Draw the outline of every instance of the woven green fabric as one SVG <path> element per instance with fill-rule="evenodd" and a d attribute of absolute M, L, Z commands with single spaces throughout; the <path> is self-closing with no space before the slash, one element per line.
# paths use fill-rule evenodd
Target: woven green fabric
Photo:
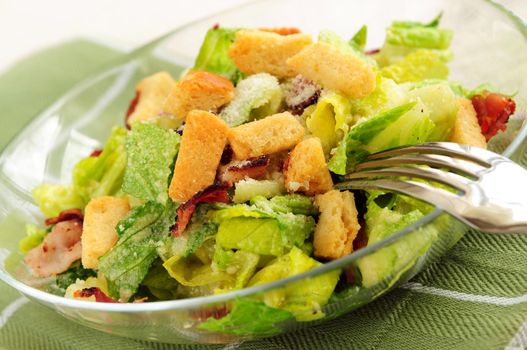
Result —
<path fill-rule="evenodd" d="M 405 285 L 365 307 L 338 319 L 306 330 L 259 341 L 225 346 L 169 345 L 138 341 L 109 335 L 77 325 L 42 306 L 30 302 L 0 281 L 0 348 L 11 349 L 236 349 L 244 350 L 261 349 L 477 349 L 527 349 L 527 236 L 511 235 L 489 235 L 471 231 L 444 257 Z M 0 77 L 0 148 L 4 145 L 30 118 L 55 99 L 71 85 L 89 74 L 98 66 L 118 56 L 117 52 L 86 41 L 76 41 L 41 52 L 23 61 Z"/>

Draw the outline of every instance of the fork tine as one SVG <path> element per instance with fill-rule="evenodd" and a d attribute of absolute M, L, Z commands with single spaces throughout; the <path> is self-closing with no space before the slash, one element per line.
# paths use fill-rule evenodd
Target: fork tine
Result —
<path fill-rule="evenodd" d="M 467 222 L 465 219 L 456 213 L 456 207 L 461 203 L 461 197 L 458 195 L 440 188 L 434 187 L 425 183 L 423 183 L 407 180 L 378 179 L 380 180 L 354 181 L 347 181 L 335 185 L 335 188 L 342 190 L 350 189 L 361 190 L 381 190 L 392 191 L 417 198 L 434 205 L 448 212 L 452 215 L 465 222 Z"/>
<path fill-rule="evenodd" d="M 384 159 L 377 159 L 366 161 L 355 166 L 355 171 L 359 171 L 369 169 L 383 167 L 390 165 L 401 165 L 408 164 L 427 165 L 433 167 L 446 169 L 457 172 L 476 179 L 478 178 L 478 173 L 487 168 L 481 167 L 481 166 L 471 162 L 446 156 L 431 154 L 410 154 L 406 155 L 402 155 Z"/>
<path fill-rule="evenodd" d="M 379 159 L 413 153 L 423 153 L 443 155 L 459 158 L 476 163 L 488 168 L 493 160 L 501 156 L 491 152 L 475 147 L 446 142 L 430 142 L 422 144 L 398 148 L 380 152 L 368 156 L 367 160 Z"/>
<path fill-rule="evenodd" d="M 368 170 L 360 172 L 352 173 L 346 176 L 346 180 L 354 180 L 367 179 L 376 177 L 399 176 L 407 176 L 413 178 L 417 178 L 434 181 L 452 187 L 465 193 L 469 191 L 470 180 L 459 175 L 432 168 L 425 168 L 410 166 L 404 167 L 389 167 L 380 169 Z"/>

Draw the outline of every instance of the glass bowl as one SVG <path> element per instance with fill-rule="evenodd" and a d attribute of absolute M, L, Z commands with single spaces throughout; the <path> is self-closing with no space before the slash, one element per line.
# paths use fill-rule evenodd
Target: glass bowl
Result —
<path fill-rule="evenodd" d="M 191 66 L 207 29 L 217 23 L 232 27 L 255 27 L 296 26 L 314 35 L 321 29 L 330 28 L 347 38 L 364 24 L 368 25 L 368 48 L 380 47 L 384 36 L 384 29 L 393 19 L 429 21 L 443 10 L 442 26 L 454 29 L 455 35 L 451 48 L 455 57 L 451 64 L 451 78 L 470 88 L 485 82 L 491 82 L 502 91 L 516 92 L 517 100 L 527 100 L 527 27 L 515 16 L 491 1 L 477 0 L 436 0 L 432 1 L 408 0 L 389 1 L 379 0 L 345 2 L 334 0 L 318 1 L 292 0 L 286 1 L 270 0 L 251 3 L 184 26 L 138 49 L 74 88 L 35 118 L 5 149 L 0 158 L 0 278 L 29 298 L 54 310 L 72 321 L 109 333 L 138 339 L 177 343 L 227 343 L 260 338 L 294 330 L 332 319 L 368 303 L 400 284 L 407 281 L 451 247 L 461 238 L 467 228 L 438 209 L 411 225 L 381 241 L 302 274 L 268 284 L 217 295 L 188 299 L 147 303 L 125 304 L 94 303 L 67 299 L 49 292 L 50 280 L 37 280 L 30 276 L 17 249 L 18 242 L 25 234 L 25 223 L 41 223 L 43 219 L 29 192 L 42 182 L 69 183 L 73 165 L 103 143 L 109 135 L 112 126 L 124 124 L 124 114 L 139 79 L 164 69 L 176 77 L 186 68 Z M 362 287 L 340 287 L 328 303 L 320 309 L 312 308 L 299 321 L 287 315 L 262 309 L 260 300 L 278 295 L 292 285 L 321 282 L 326 275 L 338 273 L 344 269 L 352 270 L 375 255 L 390 251 L 403 251 L 410 246 L 414 254 L 400 255 L 387 272 L 372 279 Z M 527 131 L 524 127 L 510 144 L 496 144 L 497 150 L 521 162 L 527 144 L 523 143 Z M 217 329 L 214 319 L 228 316 L 229 328 Z"/>

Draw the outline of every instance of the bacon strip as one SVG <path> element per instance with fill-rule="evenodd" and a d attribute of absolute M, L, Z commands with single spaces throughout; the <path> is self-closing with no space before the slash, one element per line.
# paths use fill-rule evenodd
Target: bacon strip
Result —
<path fill-rule="evenodd" d="M 199 321 L 205 321 L 211 317 L 215 319 L 220 319 L 228 315 L 230 311 L 227 305 L 222 305 L 220 306 L 214 306 L 195 311 L 193 314 L 193 318 Z"/>
<path fill-rule="evenodd" d="M 203 203 L 215 203 L 219 202 L 224 203 L 229 203 L 231 200 L 227 190 L 233 185 L 229 184 L 214 184 L 197 193 L 190 199 L 178 207 L 177 212 L 177 217 L 176 222 L 171 231 L 173 236 L 178 237 L 183 233 L 189 222 L 198 204 Z"/>
<path fill-rule="evenodd" d="M 233 160 L 234 155 L 232 147 L 228 144 L 225 147 L 220 160 L 220 164 L 224 165 L 227 164 Z"/>
<path fill-rule="evenodd" d="M 45 221 L 45 225 L 48 225 L 47 226 L 56 224 L 60 222 L 72 220 L 79 220 L 82 224 L 84 218 L 81 209 L 76 208 L 74 209 L 68 209 L 63 211 L 56 217 L 51 218 L 47 218 Z"/>
<path fill-rule="evenodd" d="M 478 122 L 481 128 L 481 130 L 487 141 L 500 131 L 504 131 L 506 128 L 506 124 L 510 116 L 516 111 L 516 102 L 509 97 L 498 93 L 486 92 L 473 96 L 471 100 L 474 108 L 477 114 Z"/>
<path fill-rule="evenodd" d="M 44 239 L 42 243 L 28 252 L 24 258 L 25 263 L 30 267 L 37 276 L 42 277 L 49 277 L 66 271 L 72 263 L 81 258 L 81 244 L 82 222 L 76 219 L 72 220 L 59 222 L 54 226 L 52 230 Z"/>
<path fill-rule="evenodd" d="M 126 114 L 125 121 L 126 128 L 130 130 L 131 128 L 131 126 L 129 122 L 129 118 L 131 115 L 135 110 L 140 98 L 141 92 L 138 90 L 136 90 L 134 98 L 131 101 L 129 105 L 129 107 Z"/>
<path fill-rule="evenodd" d="M 275 33 L 284 36 L 301 33 L 300 29 L 299 29 L 295 27 L 275 27 L 271 28 L 261 28 L 258 30 L 262 31 Z"/>
<path fill-rule="evenodd" d="M 262 155 L 262 156 L 251 158 L 241 161 L 234 161 L 221 168 L 219 177 L 222 182 L 227 182 L 234 183 L 248 177 L 255 179 L 263 177 L 266 173 L 268 167 L 270 163 L 270 158 L 266 155 Z"/>
<path fill-rule="evenodd" d="M 75 291 L 74 293 L 74 297 L 77 298 L 87 298 L 93 296 L 95 297 L 96 302 L 111 303 L 117 303 L 119 302 L 111 298 L 101 291 L 100 288 L 96 287 L 90 287 L 92 288 L 87 288 L 80 290 Z"/>
<path fill-rule="evenodd" d="M 101 154 L 103 150 L 101 149 L 95 149 L 95 151 L 94 149 L 90 155 L 90 157 L 97 157 Z"/>

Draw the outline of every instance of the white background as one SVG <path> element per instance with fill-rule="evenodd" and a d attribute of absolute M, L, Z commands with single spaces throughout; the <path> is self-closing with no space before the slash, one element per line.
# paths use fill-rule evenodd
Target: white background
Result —
<path fill-rule="evenodd" d="M 65 40 L 77 37 L 88 37 L 125 50 L 129 50 L 185 23 L 251 0 L 98 0 L 0 0 L 0 73 L 18 60 L 39 49 L 60 43 Z M 527 20 L 527 0 L 498 0 L 520 16 Z"/>

